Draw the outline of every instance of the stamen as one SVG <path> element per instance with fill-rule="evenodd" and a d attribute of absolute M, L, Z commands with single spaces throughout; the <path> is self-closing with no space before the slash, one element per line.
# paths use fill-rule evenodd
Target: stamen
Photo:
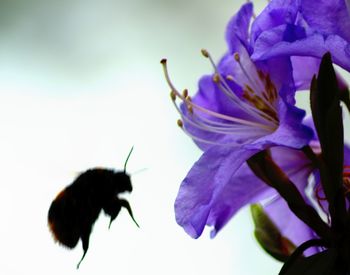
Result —
<path fill-rule="evenodd" d="M 326 201 L 327 200 L 326 197 L 321 197 L 320 193 L 322 188 L 322 185 L 320 184 L 318 184 L 315 189 L 315 193 L 316 201 L 318 205 L 323 212 L 326 216 L 327 220 L 327 222 L 329 225 L 331 221 L 330 216 L 322 203 L 322 201 Z"/>
<path fill-rule="evenodd" d="M 267 100 L 266 99 L 264 100 L 264 98 L 263 93 L 264 95 L 265 88 L 262 84 L 262 83 L 259 78 L 260 77 L 257 77 L 259 80 L 255 81 L 252 79 L 250 74 L 248 74 L 248 73 L 241 62 L 240 57 L 241 56 L 237 53 L 235 53 L 234 56 L 234 58 L 239 65 L 243 73 L 252 87 L 257 93 L 264 101 L 265 104 L 270 108 L 270 109 L 275 110 L 275 107 Z M 247 83 L 246 86 L 248 86 Z"/>
<path fill-rule="evenodd" d="M 188 107 L 187 105 L 187 109 L 190 114 L 193 114 L 193 108 L 190 104 Z"/>
<path fill-rule="evenodd" d="M 207 50 L 206 49 L 202 49 L 201 52 L 204 57 L 208 58 L 209 56 L 209 54 Z"/>
<path fill-rule="evenodd" d="M 217 145 L 228 146 L 232 146 L 232 144 L 220 144 L 220 143 L 207 140 L 203 139 L 193 135 L 194 134 L 189 133 L 185 128 L 186 127 L 181 127 L 181 128 L 184 132 L 187 135 L 192 139 L 206 144 Z M 236 143 L 235 145 L 237 145 Z"/>
<path fill-rule="evenodd" d="M 220 81 L 220 75 L 217 73 L 216 72 L 213 76 L 213 80 L 215 83 L 219 83 Z"/>
<path fill-rule="evenodd" d="M 188 97 L 188 90 L 186 89 L 184 89 L 182 94 L 184 98 Z"/>
<path fill-rule="evenodd" d="M 228 75 L 227 74 L 226 79 L 230 81 L 234 81 L 234 79 L 232 75 Z"/>
<path fill-rule="evenodd" d="M 195 114 L 190 119 L 183 115 L 183 119 L 191 125 L 199 129 L 203 130 L 217 134 L 232 135 L 234 136 L 238 134 L 241 136 L 259 136 L 267 133 L 267 131 L 266 130 L 253 127 L 248 127 L 240 125 L 229 125 L 231 124 L 223 125 L 215 125 L 211 124 L 209 120 L 207 120 L 203 117 L 201 117 Z"/>
<path fill-rule="evenodd" d="M 265 124 L 271 124 L 271 127 L 276 128 L 277 128 L 278 124 L 278 120 L 276 120 L 274 116 L 270 116 L 270 114 L 266 113 L 261 109 L 254 108 L 257 107 L 244 102 L 240 99 L 238 99 L 240 103 L 238 107 L 241 107 L 243 111 L 250 115 L 256 120 L 263 122 Z M 230 99 L 237 104 L 237 97 L 232 95 L 236 94 L 230 90 L 232 89 L 228 90 L 221 83 L 217 83 L 219 89 Z"/>
<path fill-rule="evenodd" d="M 350 166 L 348 165 L 344 165 L 343 174 L 343 182 L 346 190 L 345 194 L 348 194 L 350 191 Z"/>
<path fill-rule="evenodd" d="M 235 61 L 240 62 L 240 57 L 238 53 L 236 52 L 234 55 L 234 57 Z"/>
<path fill-rule="evenodd" d="M 163 59 L 159 62 L 162 64 L 164 75 L 168 84 L 170 87 L 173 93 L 174 91 L 175 95 L 182 99 L 183 99 L 182 95 L 179 93 L 171 81 L 168 73 L 167 66 L 167 60 L 165 59 Z"/>
<path fill-rule="evenodd" d="M 171 91 L 170 94 L 170 96 L 173 102 L 174 101 L 175 103 L 176 99 L 176 93 L 173 91 Z"/>
<path fill-rule="evenodd" d="M 316 187 L 315 194 L 318 201 L 325 201 L 328 199 L 324 196 L 325 197 L 321 197 L 320 193 L 322 188 L 322 185 L 320 184 Z"/>
<path fill-rule="evenodd" d="M 163 66 L 164 74 L 167 82 L 170 87 L 177 97 L 178 97 L 184 101 L 188 104 L 192 106 L 193 109 L 212 116 L 215 118 L 217 118 L 229 121 L 236 123 L 241 123 L 239 124 L 245 125 L 263 128 L 273 132 L 274 128 L 272 128 L 267 125 L 246 120 L 228 116 L 223 114 L 212 111 L 203 107 L 192 102 L 189 96 L 188 95 L 185 99 L 178 91 L 172 83 L 169 76 L 167 68 L 166 59 L 164 59 L 160 62 Z"/>
<path fill-rule="evenodd" d="M 263 111 L 254 107 L 238 98 L 235 92 L 232 91 L 228 84 L 225 80 L 220 74 L 218 69 L 216 65 L 208 51 L 206 51 L 206 55 L 209 59 L 214 69 L 215 73 L 213 81 L 219 85 L 219 89 L 225 93 L 234 103 L 244 111 L 248 113 L 254 118 L 258 120 L 263 121 L 266 123 L 266 119 L 261 120 L 261 116 L 265 117 L 268 116 L 269 118 L 269 114 L 264 113 Z M 271 117 L 267 120 L 269 121 L 268 123 L 275 120 L 274 127 L 278 126 L 278 120 L 276 121 L 275 117 Z M 229 75 L 228 78 L 233 81 L 235 81 L 234 80 L 233 76 Z M 239 56 L 237 52 L 236 57 L 239 61 Z M 218 82 L 218 77 L 220 80 L 220 82 Z"/>
<path fill-rule="evenodd" d="M 264 208 L 275 202 L 279 199 L 280 199 L 280 196 L 276 194 L 277 195 L 274 195 L 268 198 L 264 199 L 263 200 L 259 202 L 263 207 Z"/>
<path fill-rule="evenodd" d="M 264 103 L 263 99 L 257 96 L 253 89 L 248 86 L 250 89 L 246 89 L 250 95 L 250 105 L 236 95 L 232 90 L 226 80 L 222 77 L 208 51 L 204 49 L 201 51 L 203 56 L 209 59 L 215 71 L 213 78 L 218 87 L 229 99 L 233 101 L 236 107 L 241 108 L 242 112 L 250 116 L 255 119 L 243 119 L 210 110 L 193 102 L 186 88 L 180 93 L 173 84 L 170 78 L 167 66 L 167 60 L 162 58 L 161 62 L 166 80 L 171 90 L 170 96 L 175 107 L 181 117 L 177 122 L 178 126 L 189 136 L 193 139 L 200 142 L 214 145 L 235 146 L 245 143 L 272 132 L 278 127 L 277 113 L 275 119 L 274 114 Z M 234 142 L 227 143 L 217 142 L 217 136 L 208 136 L 208 138 L 203 139 L 193 133 L 189 132 L 184 125 L 190 125 L 198 129 L 209 133 L 220 134 L 224 136 L 231 135 L 239 135 L 241 139 L 233 138 Z M 180 109 L 176 101 L 176 97 L 182 100 L 187 113 Z M 229 81 L 235 81 L 232 75 L 227 75 L 226 78 Z M 240 61 L 240 56 L 235 53 L 235 59 Z M 248 81 L 251 82 L 251 78 L 247 77 Z M 265 94 L 265 100 L 268 100 L 266 96 Z"/>
<path fill-rule="evenodd" d="M 187 135 L 192 139 L 198 141 L 202 143 L 213 145 L 224 146 L 237 146 L 242 144 L 238 142 L 222 143 L 215 141 L 208 140 L 200 138 L 194 135 L 187 131 L 187 129 L 183 126 L 181 126 L 181 128 L 184 132 Z"/>
<path fill-rule="evenodd" d="M 246 126 L 237 124 L 225 123 L 213 121 L 199 116 L 193 112 L 192 106 L 187 106 L 191 116 L 190 118 L 183 114 L 175 102 L 173 100 L 175 109 L 177 110 L 181 117 L 182 121 L 181 122 L 183 126 L 183 121 L 199 129 L 209 132 L 220 134 L 231 135 L 235 135 L 239 133 L 241 136 L 244 135 L 251 137 L 254 135 L 257 136 L 266 134 L 266 130 L 254 127 L 248 128 Z"/>
<path fill-rule="evenodd" d="M 192 103 L 191 103 L 194 108 L 195 109 L 212 116 L 218 118 L 237 123 L 242 123 L 240 124 L 246 125 L 258 127 L 263 128 L 274 131 L 274 128 L 269 127 L 266 125 L 249 121 L 233 117 L 231 117 L 218 113 L 212 111 L 204 108 L 196 104 Z"/>
<path fill-rule="evenodd" d="M 350 191 L 350 178 L 344 178 L 343 181 L 346 188 L 347 188 L 345 194 L 348 194 Z"/>
<path fill-rule="evenodd" d="M 264 91 L 266 90 L 265 87 L 262 82 L 266 80 L 266 78 L 263 74 L 259 74 L 259 72 L 255 67 L 254 70 L 253 69 L 252 74 L 249 74 L 246 69 L 243 65 L 241 61 L 241 59 L 239 53 L 235 53 L 234 56 L 234 58 L 238 64 L 244 75 L 247 79 L 249 83 L 260 96 L 263 96 Z M 251 77 L 253 75 L 253 80 Z M 254 75 L 254 72 L 255 73 L 257 74 Z M 253 65 L 254 67 L 256 66 L 254 65 Z M 269 103 L 268 101 L 267 104 Z"/>

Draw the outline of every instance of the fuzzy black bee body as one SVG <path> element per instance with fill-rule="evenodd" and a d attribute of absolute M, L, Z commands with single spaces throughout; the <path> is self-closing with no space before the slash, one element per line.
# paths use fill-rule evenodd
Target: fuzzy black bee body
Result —
<path fill-rule="evenodd" d="M 126 208 L 136 225 L 138 225 L 133 216 L 131 208 L 127 200 L 118 198 L 118 194 L 125 192 L 132 192 L 132 186 L 130 176 L 125 172 L 116 172 L 113 170 L 98 168 L 88 170 L 77 177 L 74 182 L 59 193 L 50 206 L 48 214 L 48 219 L 49 227 L 56 241 L 69 248 L 74 248 L 81 238 L 84 253 L 76 268 L 78 268 L 85 256 L 89 247 L 89 238 L 94 224 L 102 210 L 111 217 L 109 227 L 113 221 L 118 215 L 122 207 Z"/>

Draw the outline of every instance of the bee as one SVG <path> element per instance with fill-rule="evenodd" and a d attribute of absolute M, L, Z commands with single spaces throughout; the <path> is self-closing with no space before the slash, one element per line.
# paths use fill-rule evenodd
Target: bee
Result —
<path fill-rule="evenodd" d="M 111 169 L 97 168 L 90 169 L 82 173 L 68 186 L 60 192 L 51 204 L 48 213 L 48 222 L 49 228 L 55 240 L 64 246 L 71 249 L 75 247 L 80 239 L 82 241 L 83 255 L 77 265 L 78 269 L 88 250 L 89 246 L 89 239 L 94 224 L 102 209 L 110 218 L 109 228 L 123 207 L 127 210 L 134 223 L 139 227 L 134 217 L 130 205 L 127 200 L 118 198 L 118 194 L 125 192 L 132 192 L 132 186 L 130 177 L 126 172 L 126 166 L 133 149 L 131 148 L 124 165 L 124 170 L 117 172 Z"/>

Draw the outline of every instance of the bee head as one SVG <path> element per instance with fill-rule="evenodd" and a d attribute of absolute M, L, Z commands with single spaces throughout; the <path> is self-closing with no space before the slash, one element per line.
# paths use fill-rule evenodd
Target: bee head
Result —
<path fill-rule="evenodd" d="M 117 193 L 130 192 L 132 192 L 132 186 L 131 182 L 130 177 L 127 173 L 123 172 L 116 172 L 114 175 L 113 183 L 115 184 L 117 191 Z"/>

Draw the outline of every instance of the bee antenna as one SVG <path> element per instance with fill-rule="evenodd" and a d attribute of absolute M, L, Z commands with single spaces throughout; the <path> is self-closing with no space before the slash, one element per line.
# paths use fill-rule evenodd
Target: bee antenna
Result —
<path fill-rule="evenodd" d="M 128 155 L 124 164 L 124 173 L 126 173 L 126 166 L 131 154 L 133 150 L 134 146 L 132 146 L 132 148 L 130 150 Z"/>

